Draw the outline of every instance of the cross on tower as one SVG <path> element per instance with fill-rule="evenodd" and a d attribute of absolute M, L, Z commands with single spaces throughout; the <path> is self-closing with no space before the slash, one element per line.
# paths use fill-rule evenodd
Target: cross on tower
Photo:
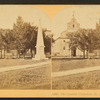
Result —
<path fill-rule="evenodd" d="M 73 11 L 73 19 L 74 17 L 75 11 Z"/>

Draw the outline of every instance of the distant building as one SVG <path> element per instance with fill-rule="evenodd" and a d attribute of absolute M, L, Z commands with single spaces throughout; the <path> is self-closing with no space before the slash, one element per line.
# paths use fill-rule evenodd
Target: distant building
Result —
<path fill-rule="evenodd" d="M 51 38 L 52 37 L 51 30 L 46 30 L 45 32 L 46 36 L 50 37 Z"/>
<path fill-rule="evenodd" d="M 52 55 L 55 56 L 71 57 L 79 57 L 83 56 L 83 54 L 82 50 L 81 50 L 78 48 L 70 48 L 69 45 L 70 40 L 67 36 L 68 33 L 71 32 L 78 31 L 76 30 L 80 29 L 80 25 L 75 18 L 73 14 L 73 17 L 69 23 L 67 23 L 67 30 L 63 31 L 60 36 L 60 37 L 57 38 L 54 42 L 53 44 L 52 42 Z"/>

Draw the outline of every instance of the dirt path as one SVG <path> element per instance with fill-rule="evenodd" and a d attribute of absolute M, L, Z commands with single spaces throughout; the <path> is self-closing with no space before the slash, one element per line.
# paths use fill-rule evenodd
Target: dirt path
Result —
<path fill-rule="evenodd" d="M 4 67 L 0 68 L 0 72 L 2 72 L 14 70 L 27 68 L 32 67 L 36 68 L 40 68 L 41 66 L 42 65 L 50 64 L 52 62 L 48 61 L 44 61 L 46 62 L 41 62 L 34 64 L 29 64 L 31 65 L 27 64 L 29 65 L 24 65 L 14 66 L 8 67 L 2 68 Z M 43 67 L 45 66 L 42 66 L 42 68 Z"/>
<path fill-rule="evenodd" d="M 57 77 L 62 76 L 75 74 L 87 72 L 91 71 L 100 70 L 100 66 L 96 66 L 94 67 L 82 68 L 70 70 L 68 71 L 55 72 L 52 73 L 52 77 Z"/>

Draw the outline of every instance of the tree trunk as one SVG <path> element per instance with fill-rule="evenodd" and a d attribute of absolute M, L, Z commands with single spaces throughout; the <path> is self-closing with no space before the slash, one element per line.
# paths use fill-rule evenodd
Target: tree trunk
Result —
<path fill-rule="evenodd" d="M 87 53 L 87 60 L 88 58 L 88 48 L 87 51 L 86 55 Z"/>
<path fill-rule="evenodd" d="M 31 59 L 33 56 L 32 49 L 32 47 L 30 51 L 31 55 Z"/>
<path fill-rule="evenodd" d="M 5 47 L 4 49 L 4 60 L 5 58 Z"/>
<path fill-rule="evenodd" d="M 24 51 L 23 56 L 24 60 L 25 59 L 25 55 L 26 53 Z"/>
<path fill-rule="evenodd" d="M 2 48 L 1 50 L 1 60 L 2 58 Z"/>
<path fill-rule="evenodd" d="M 100 58 L 100 49 L 99 51 L 99 60 Z"/>
<path fill-rule="evenodd" d="M 25 58 L 26 52 L 25 48 L 22 52 L 23 58 L 24 60 Z"/>
<path fill-rule="evenodd" d="M 20 50 L 18 50 L 18 58 L 20 58 Z"/>
<path fill-rule="evenodd" d="M 85 49 L 83 52 L 83 58 L 85 58 Z"/>

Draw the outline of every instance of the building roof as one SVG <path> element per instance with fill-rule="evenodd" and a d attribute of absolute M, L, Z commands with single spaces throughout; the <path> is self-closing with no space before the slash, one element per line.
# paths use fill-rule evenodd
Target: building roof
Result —
<path fill-rule="evenodd" d="M 60 35 L 60 38 L 67 38 L 67 35 L 68 31 L 67 30 L 63 31 Z"/>

